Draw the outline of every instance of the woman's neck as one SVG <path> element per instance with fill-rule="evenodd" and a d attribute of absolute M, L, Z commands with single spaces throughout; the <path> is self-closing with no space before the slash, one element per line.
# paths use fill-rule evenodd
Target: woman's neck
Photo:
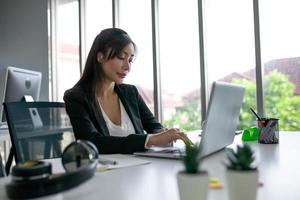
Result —
<path fill-rule="evenodd" d="M 104 98 L 108 97 L 115 94 L 114 88 L 115 84 L 114 82 L 104 82 L 98 85 L 100 86 L 97 89 L 97 97 Z"/>

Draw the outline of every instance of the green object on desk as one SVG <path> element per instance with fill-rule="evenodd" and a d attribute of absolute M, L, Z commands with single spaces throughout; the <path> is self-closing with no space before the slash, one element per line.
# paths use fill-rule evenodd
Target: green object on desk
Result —
<path fill-rule="evenodd" d="M 259 137 L 259 128 L 257 127 L 251 127 L 249 128 L 244 130 L 243 133 L 242 137 L 242 141 L 257 141 Z"/>

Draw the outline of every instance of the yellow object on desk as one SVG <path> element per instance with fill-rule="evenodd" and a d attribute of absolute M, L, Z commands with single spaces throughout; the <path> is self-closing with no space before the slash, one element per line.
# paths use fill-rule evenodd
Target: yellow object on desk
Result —
<path fill-rule="evenodd" d="M 223 185 L 219 178 L 215 177 L 211 177 L 209 181 L 209 184 L 210 188 L 215 189 L 222 189 L 223 187 Z"/>

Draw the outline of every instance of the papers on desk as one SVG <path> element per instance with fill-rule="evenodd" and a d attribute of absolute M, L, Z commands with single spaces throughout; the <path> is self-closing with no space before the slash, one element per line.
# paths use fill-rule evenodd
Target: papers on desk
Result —
<path fill-rule="evenodd" d="M 104 165 L 99 163 L 97 167 L 97 171 L 100 171 L 109 170 L 121 168 L 134 166 L 147 164 L 151 163 L 150 161 L 138 158 L 132 155 L 116 154 L 112 154 L 106 155 L 100 154 L 99 157 L 102 158 L 114 161 L 116 161 L 116 164 L 114 165 L 110 164 Z"/>
<path fill-rule="evenodd" d="M 113 165 L 103 165 L 99 163 L 97 167 L 97 171 L 99 172 L 109 170 L 128 167 L 134 166 L 147 164 L 151 163 L 150 161 L 138 158 L 137 157 L 133 155 L 115 154 L 110 154 L 104 155 L 100 154 L 99 157 L 104 158 L 108 160 L 112 160 L 117 162 L 117 164 Z M 65 170 L 61 162 L 61 158 L 55 158 L 51 159 L 45 159 L 42 161 L 48 162 L 52 164 L 52 172 L 55 173 L 63 173 L 66 171 Z"/>

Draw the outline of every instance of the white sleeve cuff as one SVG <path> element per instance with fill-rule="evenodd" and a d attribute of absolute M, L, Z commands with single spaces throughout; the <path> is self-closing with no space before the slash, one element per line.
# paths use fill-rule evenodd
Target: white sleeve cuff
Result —
<path fill-rule="evenodd" d="M 144 145 L 145 149 L 150 149 L 150 147 L 147 147 L 146 144 L 147 144 L 149 139 L 152 135 L 151 134 L 147 134 L 147 135 Z"/>

